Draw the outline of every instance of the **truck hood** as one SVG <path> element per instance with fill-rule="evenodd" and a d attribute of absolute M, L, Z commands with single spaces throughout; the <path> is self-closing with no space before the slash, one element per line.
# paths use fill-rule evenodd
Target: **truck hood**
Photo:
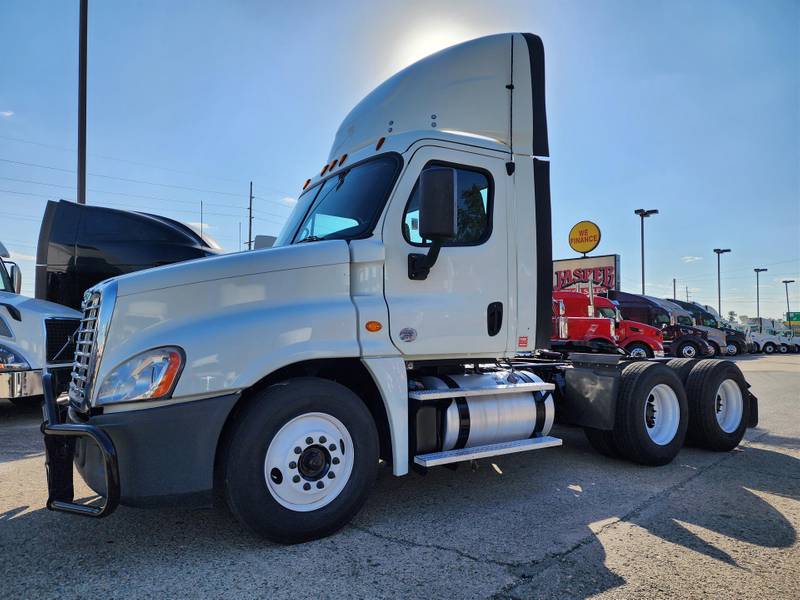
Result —
<path fill-rule="evenodd" d="M 632 320 L 622 319 L 621 324 L 629 329 L 638 329 L 638 333 L 640 333 L 650 337 L 661 337 L 661 330 L 653 326 Z"/>
<path fill-rule="evenodd" d="M 348 243 L 343 240 L 326 240 L 282 247 L 236 253 L 197 259 L 141 271 L 115 278 L 119 296 L 131 295 L 161 289 L 229 278 L 233 278 L 277 271 L 282 271 L 337 264 L 345 264 L 350 262 Z"/>
<path fill-rule="evenodd" d="M 31 298 L 17 294 L 4 291 L 0 293 L 0 304 L 4 304 L 12 306 L 21 312 L 23 320 L 28 316 L 32 318 L 62 317 L 73 318 L 80 318 L 81 314 L 73 309 L 51 302 Z M 0 307 L 0 315 L 8 310 Z"/>

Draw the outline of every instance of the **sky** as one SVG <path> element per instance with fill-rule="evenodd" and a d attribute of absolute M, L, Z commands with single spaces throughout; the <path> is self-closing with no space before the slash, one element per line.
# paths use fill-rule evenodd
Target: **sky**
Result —
<path fill-rule="evenodd" d="M 770 269 L 761 275 L 761 315 L 778 317 L 787 309 L 783 279 L 796 279 L 789 289 L 793 310 L 800 310 L 800 1 L 583 1 L 325 2 L 268 3 L 255 0 L 90 2 L 88 101 L 88 203 L 158 213 L 199 226 L 202 200 L 204 229 L 228 251 L 237 251 L 246 235 L 249 182 L 254 184 L 254 234 L 276 234 L 289 212 L 303 182 L 324 163 L 340 121 L 363 96 L 394 72 L 437 50 L 468 39 L 505 31 L 530 31 L 542 36 L 546 54 L 547 105 L 551 155 L 554 258 L 575 257 L 567 244 L 568 230 L 584 218 L 599 224 L 603 239 L 594 254 L 621 254 L 622 290 L 640 292 L 639 218 L 632 212 L 637 208 L 661 210 L 646 222 L 646 292 L 671 297 L 673 277 L 683 297 L 717 306 L 715 246 L 733 249 L 722 257 L 723 311 L 755 316 L 755 266 Z M 33 295 L 35 243 L 47 199 L 75 199 L 77 116 L 78 1 L 6 0 L 0 9 L 0 236 L 24 271 L 23 293 Z"/>

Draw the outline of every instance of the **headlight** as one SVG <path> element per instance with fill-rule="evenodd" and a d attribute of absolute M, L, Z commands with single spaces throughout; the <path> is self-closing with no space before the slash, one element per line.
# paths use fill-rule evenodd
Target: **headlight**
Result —
<path fill-rule="evenodd" d="M 96 399 L 98 405 L 145 400 L 154 400 L 168 397 L 172 392 L 178 379 L 184 363 L 184 353 L 179 347 L 163 347 L 146 351 L 137 355 L 118 366 L 107 375 L 99 389 Z"/>
<path fill-rule="evenodd" d="M 0 344 L 0 372 L 24 370 L 28 370 L 31 368 L 28 362 L 20 355 L 6 346 Z"/>

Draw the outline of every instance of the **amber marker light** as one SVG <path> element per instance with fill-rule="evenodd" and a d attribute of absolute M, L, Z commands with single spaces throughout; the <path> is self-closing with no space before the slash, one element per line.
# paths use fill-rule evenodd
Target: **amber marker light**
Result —
<path fill-rule="evenodd" d="M 381 137 L 378 141 L 375 148 L 376 151 L 380 149 L 384 143 L 385 141 L 385 137 Z"/>
<path fill-rule="evenodd" d="M 342 155 L 339 160 L 339 165 L 342 166 L 346 160 L 348 156 L 346 153 Z"/>
<path fill-rule="evenodd" d="M 368 332 L 377 332 L 381 330 L 383 325 L 379 322 L 375 321 L 368 321 L 365 326 Z"/>
<path fill-rule="evenodd" d="M 307 179 L 304 184 L 302 189 L 305 190 L 309 185 L 311 181 L 311 179 Z"/>

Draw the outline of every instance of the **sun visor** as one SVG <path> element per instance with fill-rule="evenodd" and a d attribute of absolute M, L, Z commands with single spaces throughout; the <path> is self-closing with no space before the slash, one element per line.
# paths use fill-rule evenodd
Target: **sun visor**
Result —
<path fill-rule="evenodd" d="M 340 126 L 329 155 L 329 160 L 375 143 L 379 138 L 416 131 L 435 137 L 438 131 L 488 138 L 513 150 L 516 154 L 548 156 L 547 132 L 544 99 L 544 54 L 541 39 L 536 35 L 507 33 L 480 38 L 448 48 L 415 63 L 390 78 L 370 93 L 349 113 Z"/>

